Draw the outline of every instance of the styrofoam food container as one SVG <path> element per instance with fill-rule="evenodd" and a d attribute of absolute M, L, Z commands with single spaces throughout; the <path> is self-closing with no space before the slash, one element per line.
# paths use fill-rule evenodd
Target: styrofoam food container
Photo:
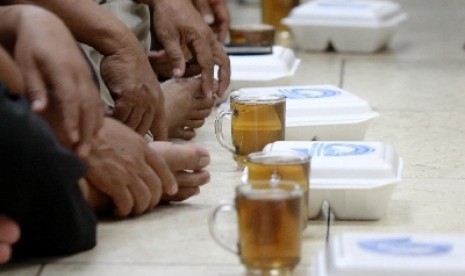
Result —
<path fill-rule="evenodd" d="M 369 233 L 342 233 L 330 239 L 330 243 L 326 250 L 319 253 L 313 261 L 313 276 L 415 276 L 419 275 L 426 276 L 452 276 L 465 275 L 465 262 L 463 262 L 465 254 L 465 235 L 443 234 L 409 234 L 397 233 L 391 234 Z"/>
<path fill-rule="evenodd" d="M 296 58 L 293 50 L 289 48 L 280 46 L 273 46 L 273 53 L 265 55 L 233 55 L 229 56 L 231 69 L 231 79 L 230 84 L 225 95 L 219 102 L 222 102 L 226 100 L 229 92 L 246 87 L 258 87 L 266 85 L 287 85 L 291 84 L 292 79 L 301 61 L 300 59 Z"/>
<path fill-rule="evenodd" d="M 327 49 L 330 42 L 336 51 L 345 52 L 352 52 L 369 53 L 374 52 L 380 49 L 388 43 L 401 23 L 407 19 L 407 15 L 402 11 L 399 4 L 391 1 L 363 0 L 315 0 L 303 4 L 296 7 L 291 11 L 290 15 L 282 20 L 283 24 L 288 26 L 291 30 L 297 47 L 303 49 L 320 51 Z"/>
<path fill-rule="evenodd" d="M 249 88 L 239 89 L 244 93 L 260 93 L 266 91 L 275 91 L 280 92 L 286 95 L 286 131 L 285 140 L 299 141 L 320 140 L 363 140 L 367 129 L 372 119 L 378 116 L 378 113 L 373 111 L 368 102 L 350 93 L 335 86 L 329 85 L 310 85 L 308 86 L 291 86 L 271 87 Z M 229 102 L 224 103 L 218 110 L 229 109 Z"/>
<path fill-rule="evenodd" d="M 265 146 L 264 151 L 294 150 L 311 156 L 309 212 L 309 217 L 314 218 L 318 216 L 324 201 L 328 202 L 337 219 L 348 220 L 376 220 L 383 217 L 393 193 L 395 185 L 400 183 L 403 164 L 402 160 L 396 153 L 392 145 L 380 142 L 348 141 L 309 142 L 299 141 L 279 141 Z"/>

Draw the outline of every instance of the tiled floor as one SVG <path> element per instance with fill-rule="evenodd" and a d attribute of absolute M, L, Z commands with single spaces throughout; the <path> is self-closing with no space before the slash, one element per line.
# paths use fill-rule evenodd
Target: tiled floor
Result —
<path fill-rule="evenodd" d="M 334 233 L 351 230 L 390 232 L 465 233 L 465 199 L 465 81 L 465 53 L 463 49 L 465 41 L 465 0 L 399 0 L 409 17 L 385 51 L 371 55 L 296 52 L 302 61 L 293 82 L 297 84 L 335 84 L 367 100 L 380 115 L 371 125 L 366 136 L 367 140 L 380 141 L 392 144 L 404 161 L 403 180 L 396 188 L 385 217 L 378 221 L 336 221 L 330 230 Z M 203 188 L 201 194 L 181 204 L 158 208 L 152 213 L 138 218 L 114 222 L 102 222 L 99 227 L 98 246 L 91 251 L 60 259 L 40 260 L 9 266 L 0 270 L 0 275 L 169 275 L 241 275 L 243 270 L 236 257 L 223 250 L 210 238 L 207 225 L 207 216 L 214 206 L 223 200 L 231 200 L 233 196 L 233 186 L 239 182 L 240 172 L 236 170 L 230 155 L 217 144 L 213 131 L 213 116 L 200 131 L 195 141 L 212 152 L 211 183 Z M 313 221 L 304 233 L 303 257 L 298 274 L 308 275 L 314 254 L 324 247 L 325 227 L 322 219 Z M 230 3 L 233 22 L 259 22 L 259 10 L 256 1 L 249 0 L 247 6 Z"/>

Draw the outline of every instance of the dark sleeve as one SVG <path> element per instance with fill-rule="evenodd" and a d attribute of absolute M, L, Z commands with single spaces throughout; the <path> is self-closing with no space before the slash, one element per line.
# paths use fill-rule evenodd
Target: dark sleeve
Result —
<path fill-rule="evenodd" d="M 0 212 L 14 219 L 20 224 L 21 232 L 21 239 L 13 248 L 14 258 L 71 254 L 94 247 L 96 243 L 96 218 L 85 202 L 76 181 L 85 174 L 86 167 L 76 156 L 60 145 L 47 123 L 41 118 L 30 111 L 26 100 L 22 97 L 8 93 L 0 82 Z"/>

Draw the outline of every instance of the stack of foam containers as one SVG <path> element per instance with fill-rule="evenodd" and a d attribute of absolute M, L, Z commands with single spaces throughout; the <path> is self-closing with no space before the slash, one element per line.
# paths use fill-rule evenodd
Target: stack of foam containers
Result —
<path fill-rule="evenodd" d="M 283 24 L 289 27 L 293 35 L 296 47 L 302 49 L 319 51 L 326 50 L 330 43 L 336 51 L 345 52 L 372 53 L 384 47 L 391 39 L 397 30 L 401 23 L 407 19 L 407 15 L 402 11 L 400 5 L 391 1 L 363 0 L 315 0 L 300 5 L 293 9 L 287 18 L 282 19 Z"/>
<path fill-rule="evenodd" d="M 233 55 L 229 56 L 231 69 L 231 77 L 230 84 L 225 94 L 218 102 L 223 102 L 227 99 L 230 92 L 239 89 L 246 87 L 259 87 L 266 86 L 289 85 L 292 83 L 292 79 L 300 64 L 301 60 L 295 56 L 293 49 L 277 45 L 273 47 L 272 54 L 244 55 Z"/>
<path fill-rule="evenodd" d="M 309 217 L 314 218 L 318 216 L 325 200 L 329 203 L 336 219 L 345 220 L 378 220 L 384 216 L 395 187 L 401 180 L 402 160 L 396 153 L 392 146 L 381 142 L 349 141 L 278 141 L 266 146 L 264 151 L 277 151 L 290 150 L 311 156 L 310 188 L 309 199 Z"/>
<path fill-rule="evenodd" d="M 309 214 L 310 218 L 317 218 L 324 201 L 329 203 L 337 219 L 352 220 L 376 220 L 383 217 L 395 187 L 401 181 L 402 161 L 395 151 L 393 146 L 379 142 L 364 141 L 365 135 L 371 121 L 379 115 L 372 109 L 368 102 L 340 88 L 330 85 L 310 85 L 306 86 L 286 86 L 240 89 L 244 93 L 260 93 L 264 91 L 274 91 L 286 94 L 286 141 L 279 141 L 266 146 L 264 151 L 294 150 L 312 156 L 310 179 L 310 185 Z M 229 109 L 229 103 L 224 103 L 219 109 Z"/>
<path fill-rule="evenodd" d="M 328 246 L 317 255 L 313 262 L 312 276 L 394 276 L 454 276 L 465 275 L 465 235 L 441 234 L 413 234 L 397 233 L 391 234 L 369 233 L 342 233 L 330 239 Z"/>
<path fill-rule="evenodd" d="M 284 86 L 251 88 L 239 89 L 244 93 L 260 93 L 266 91 L 274 91 L 282 93 L 286 96 L 286 140 L 363 140 L 366 132 L 372 120 L 378 116 L 377 112 L 373 111 L 368 102 L 344 90 L 332 85 L 306 85 L 302 86 Z M 227 102 L 225 108 L 229 108 Z"/>

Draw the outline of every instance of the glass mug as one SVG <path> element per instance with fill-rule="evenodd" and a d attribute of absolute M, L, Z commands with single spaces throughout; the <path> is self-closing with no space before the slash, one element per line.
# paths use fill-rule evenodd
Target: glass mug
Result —
<path fill-rule="evenodd" d="M 310 176 L 311 158 L 309 155 L 305 155 L 296 151 L 288 150 L 282 150 L 284 151 L 260 152 L 256 152 L 252 153 L 247 156 L 247 174 L 246 174 L 248 181 L 276 179 L 295 182 L 299 184 L 303 193 L 302 208 L 302 225 L 304 229 L 307 225 L 309 214 L 309 191 L 310 185 L 309 180 Z"/>
<path fill-rule="evenodd" d="M 229 30 L 230 38 L 230 43 L 234 45 L 257 45 L 270 46 L 274 44 L 275 40 L 275 29 L 273 26 L 265 24 L 256 24 L 252 25 L 235 25 L 231 26 Z"/>
<path fill-rule="evenodd" d="M 274 26 L 276 29 L 276 39 L 278 44 L 286 45 L 289 44 L 290 37 L 290 33 L 287 27 L 281 23 L 281 20 L 286 17 L 290 14 L 291 10 L 299 4 L 299 0 L 261 0 L 262 16 L 262 23 Z"/>
<path fill-rule="evenodd" d="M 285 125 L 286 99 L 285 95 L 277 92 L 267 92 L 251 93 L 235 91 L 230 94 L 230 111 L 221 111 L 217 116 L 215 122 L 215 131 L 216 137 L 221 146 L 233 153 L 234 158 L 240 167 L 244 166 L 248 154 L 256 151 L 260 151 L 269 143 L 285 139 Z M 222 128 L 224 119 L 227 115 L 231 117 L 231 127 L 232 145 L 225 141 Z"/>
<path fill-rule="evenodd" d="M 218 244 L 227 250 L 239 256 L 249 275 L 290 275 L 300 261 L 302 236 L 301 238 L 301 208 L 302 192 L 298 183 L 279 181 L 275 182 L 271 181 L 262 182 L 258 185 L 244 184 L 236 187 L 235 204 L 221 204 L 214 209 L 209 218 L 209 226 L 211 235 Z M 239 239 L 236 247 L 229 245 L 221 238 L 217 226 L 220 213 L 225 212 L 233 212 L 237 212 L 237 218 Z"/>

